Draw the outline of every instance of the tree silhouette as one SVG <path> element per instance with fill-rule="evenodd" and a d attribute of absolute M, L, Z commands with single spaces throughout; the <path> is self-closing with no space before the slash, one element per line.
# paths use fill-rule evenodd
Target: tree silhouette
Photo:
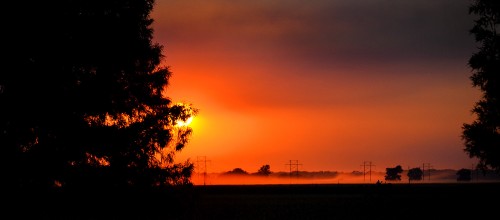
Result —
<path fill-rule="evenodd" d="M 386 171 L 385 180 L 393 181 L 398 180 L 398 181 L 401 180 L 401 175 L 400 175 L 402 172 L 403 171 L 401 166 L 399 165 L 395 166 L 397 167 L 391 168 L 386 168 Z"/>
<path fill-rule="evenodd" d="M 269 176 L 272 173 L 270 169 L 270 165 L 266 165 L 268 164 L 264 165 L 257 171 L 257 175 L 265 176 Z"/>
<path fill-rule="evenodd" d="M 15 186 L 33 186 L 50 187 L 54 185 L 70 187 L 87 186 L 148 186 L 170 184 L 188 184 L 193 167 L 192 162 L 174 163 L 175 153 L 183 149 L 192 131 L 189 127 L 175 126 L 179 120 L 186 120 L 198 111 L 187 104 L 174 104 L 165 94 L 171 73 L 167 66 L 161 66 L 163 46 L 152 42 L 153 31 L 150 26 L 153 21 L 149 16 L 155 0 L 131 0 L 115 1 L 81 0 L 39 1 L 29 0 L 14 4 L 23 11 L 21 19 L 18 11 L 13 12 L 7 26 L 8 43 L 17 46 L 9 48 L 5 67 L 0 77 L 0 143 L 3 159 L 8 165 L 3 175 Z"/>
<path fill-rule="evenodd" d="M 473 172 L 469 169 L 461 168 L 463 169 L 458 170 L 456 174 L 457 174 L 457 181 L 470 181 L 471 179 L 472 173 Z"/>
<path fill-rule="evenodd" d="M 478 168 L 483 170 L 492 169 L 500 173 L 500 37 L 497 31 L 500 21 L 500 2 L 492 0 L 474 0 L 469 9 L 469 13 L 477 16 L 474 26 L 470 31 L 475 37 L 475 40 L 478 44 L 479 51 L 473 54 L 470 58 L 468 64 L 473 73 L 470 77 L 473 86 L 479 88 L 482 93 L 482 98 L 476 103 L 472 111 L 477 117 L 476 120 L 469 124 L 464 123 L 462 127 L 462 138 L 465 144 L 464 150 L 471 158 L 479 158 Z"/>
<path fill-rule="evenodd" d="M 226 172 L 225 174 L 234 175 L 247 175 L 248 173 L 248 172 L 240 168 L 236 168 L 231 171 Z"/>
<path fill-rule="evenodd" d="M 416 180 L 422 180 L 423 176 L 423 171 L 418 166 L 417 168 L 413 168 L 409 169 L 407 175 L 409 179 L 409 181 Z"/>

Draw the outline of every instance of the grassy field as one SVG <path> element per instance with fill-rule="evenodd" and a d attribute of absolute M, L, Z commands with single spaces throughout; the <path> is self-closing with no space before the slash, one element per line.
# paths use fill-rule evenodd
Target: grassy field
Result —
<path fill-rule="evenodd" d="M 122 193 L 106 191 L 101 192 L 55 193 L 32 193 L 15 196 L 3 197 L 5 201 L 3 207 L 12 215 L 11 219 L 158 219 L 304 219 L 492 219 L 487 216 L 497 216 L 500 208 L 500 183 L 445 183 L 399 184 L 318 184 L 296 185 L 217 185 L 197 186 L 159 192 L 132 192 Z"/>

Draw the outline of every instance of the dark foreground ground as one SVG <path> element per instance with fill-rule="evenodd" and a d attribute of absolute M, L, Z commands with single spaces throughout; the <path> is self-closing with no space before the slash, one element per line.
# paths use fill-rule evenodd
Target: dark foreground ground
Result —
<path fill-rule="evenodd" d="M 499 216 L 500 206 L 500 183 L 481 183 L 399 184 L 340 184 L 318 185 L 254 185 L 232 186 L 198 186 L 158 192 L 114 192 L 109 191 L 64 193 L 60 192 L 42 193 L 17 193 L 13 196 L 7 192 L 2 198 L 2 212 L 8 217 L 3 219 L 166 219 L 495 219 Z"/>

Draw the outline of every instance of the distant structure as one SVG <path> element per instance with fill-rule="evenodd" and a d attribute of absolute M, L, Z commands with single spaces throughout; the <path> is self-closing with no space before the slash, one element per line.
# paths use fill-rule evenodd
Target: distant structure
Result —
<path fill-rule="evenodd" d="M 376 166 L 371 162 L 373 161 L 363 161 L 363 164 L 360 166 L 363 166 L 363 179 L 364 183 L 366 180 L 366 176 L 367 170 L 368 168 L 369 178 L 369 182 L 371 182 L 371 179 L 372 167 Z"/>
<path fill-rule="evenodd" d="M 201 174 L 202 176 L 203 174 L 203 183 L 204 187 L 206 185 L 207 169 L 207 162 L 210 162 L 210 160 L 207 160 L 206 156 L 198 156 L 196 162 L 197 165 L 196 166 L 199 179 Z"/>

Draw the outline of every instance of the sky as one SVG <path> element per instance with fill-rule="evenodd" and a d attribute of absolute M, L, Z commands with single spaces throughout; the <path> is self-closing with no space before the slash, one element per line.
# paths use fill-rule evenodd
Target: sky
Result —
<path fill-rule="evenodd" d="M 468 59 L 476 50 L 474 39 L 469 30 L 473 24 L 473 17 L 468 14 L 469 0 L 255 0 L 157 0 L 152 13 L 154 34 L 153 41 L 163 45 L 164 65 L 169 66 L 172 76 L 166 93 L 173 101 L 191 104 L 200 111 L 190 125 L 194 129 L 190 141 L 184 149 L 176 155 L 176 161 L 190 160 L 195 163 L 203 156 L 207 159 L 207 172 L 223 172 L 241 168 L 249 172 L 256 172 L 262 165 L 269 164 L 272 171 L 287 171 L 289 160 L 299 160 L 299 170 L 312 171 L 363 171 L 364 160 L 372 162 L 374 171 L 384 171 L 388 166 L 417 167 L 428 162 L 434 169 L 451 169 L 470 168 L 475 161 L 465 153 L 461 133 L 462 124 L 472 122 L 475 117 L 470 111 L 481 93 L 470 82 L 471 69 L 467 65 Z"/>

